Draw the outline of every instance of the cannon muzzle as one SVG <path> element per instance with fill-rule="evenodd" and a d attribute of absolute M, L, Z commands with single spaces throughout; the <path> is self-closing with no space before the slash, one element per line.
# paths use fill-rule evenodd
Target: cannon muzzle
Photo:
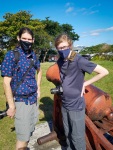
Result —
<path fill-rule="evenodd" d="M 52 141 L 57 139 L 57 135 L 55 131 L 52 132 L 42 137 L 38 138 L 37 142 L 40 146 L 41 145 L 47 142 Z"/>

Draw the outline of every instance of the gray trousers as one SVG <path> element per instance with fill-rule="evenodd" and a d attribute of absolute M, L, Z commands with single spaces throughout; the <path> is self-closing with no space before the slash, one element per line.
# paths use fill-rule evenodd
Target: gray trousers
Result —
<path fill-rule="evenodd" d="M 63 122 L 66 139 L 67 145 L 67 150 L 86 150 L 85 132 L 85 110 L 79 111 L 70 111 L 66 109 L 63 106 L 61 110 L 62 112 Z"/>

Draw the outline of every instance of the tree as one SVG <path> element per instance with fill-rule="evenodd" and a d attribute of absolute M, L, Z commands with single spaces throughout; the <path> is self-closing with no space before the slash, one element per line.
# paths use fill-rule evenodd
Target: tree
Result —
<path fill-rule="evenodd" d="M 33 19 L 32 18 L 33 15 L 26 11 L 20 11 L 15 14 L 10 13 L 6 13 L 3 17 L 4 19 L 5 20 L 0 22 L 0 32 L 1 46 L 2 48 L 6 48 L 7 50 L 14 49 L 17 44 L 17 34 L 21 27 L 27 27 L 33 30 L 35 35 L 35 37 L 34 50 L 41 55 L 41 52 L 43 52 L 43 57 L 42 61 L 45 61 L 48 51 L 51 49 L 51 44 L 53 47 L 54 40 L 57 35 L 63 32 L 65 32 L 71 37 L 73 41 L 76 40 L 78 40 L 79 36 L 75 33 L 71 25 L 67 24 L 62 24 L 64 25 L 59 24 L 57 21 L 53 21 L 48 18 L 47 16 L 45 20 Z"/>
<path fill-rule="evenodd" d="M 72 26 L 68 24 L 62 24 L 62 25 L 57 22 L 58 21 L 53 21 L 48 18 L 50 17 L 46 17 L 46 19 L 44 20 L 42 20 L 42 22 L 45 26 L 44 30 L 47 32 L 50 37 L 50 39 L 45 38 L 45 44 L 50 43 L 51 41 L 52 45 L 53 45 L 55 37 L 62 33 L 67 33 L 72 39 L 74 41 L 79 39 L 79 37 L 74 31 Z M 43 48 L 43 50 L 41 55 L 41 59 L 44 55 L 44 53 L 47 55 L 49 50 L 51 46 L 50 45 L 46 45 L 46 47 L 45 52 Z M 39 41 L 42 39 L 44 39 L 43 36 L 41 36 Z"/>
<path fill-rule="evenodd" d="M 4 51 L 0 51 L 0 63 L 1 65 L 3 58 L 4 60 L 4 55 L 7 53 Z"/>
<path fill-rule="evenodd" d="M 31 12 L 21 11 L 15 14 L 7 13 L 3 16 L 4 20 L 3 22 L 0 22 L 0 38 L 3 38 L 4 36 L 10 39 L 6 42 L 4 44 L 7 49 L 11 49 L 15 47 L 16 44 L 14 43 L 17 43 L 17 34 L 21 27 L 25 27 L 25 26 L 30 28 L 36 33 L 34 34 L 38 34 L 37 31 L 42 30 L 44 30 L 44 26 L 38 19 L 32 20 L 32 15 L 29 13 Z"/>
<path fill-rule="evenodd" d="M 63 32 L 68 34 L 72 39 L 74 41 L 79 39 L 79 35 L 75 33 L 73 28 L 72 25 L 68 24 L 59 24 L 59 23 L 55 21 L 49 20 L 49 17 L 46 17 L 46 20 L 41 21 L 45 24 L 45 30 L 47 33 L 55 38 L 57 35 L 63 33 Z"/>
<path fill-rule="evenodd" d="M 109 60 L 113 61 L 113 45 L 109 45 L 105 43 L 101 43 L 103 44 L 94 45 L 96 46 L 87 47 L 79 53 L 84 54 L 93 54 L 93 60 L 97 60 L 95 59 L 100 60 Z"/>
<path fill-rule="evenodd" d="M 73 27 L 69 24 L 62 24 L 62 31 L 66 33 L 70 36 L 73 41 L 78 40 L 79 39 L 79 35 L 75 33 Z"/>

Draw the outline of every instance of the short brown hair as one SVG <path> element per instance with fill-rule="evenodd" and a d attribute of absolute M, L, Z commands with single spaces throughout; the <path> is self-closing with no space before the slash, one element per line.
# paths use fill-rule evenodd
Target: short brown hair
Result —
<path fill-rule="evenodd" d="M 73 43 L 71 38 L 65 33 L 63 33 L 58 36 L 57 37 L 55 40 L 55 47 L 57 48 L 59 44 L 63 42 L 63 41 L 67 41 L 70 47 L 72 48 L 72 43 Z"/>

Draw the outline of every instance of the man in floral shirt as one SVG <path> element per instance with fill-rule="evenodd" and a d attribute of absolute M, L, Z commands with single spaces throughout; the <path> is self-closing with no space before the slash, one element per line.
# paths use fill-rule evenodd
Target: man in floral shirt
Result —
<path fill-rule="evenodd" d="M 40 96 L 40 87 L 42 72 L 41 73 L 40 63 L 37 59 L 35 54 L 32 50 L 32 45 L 34 42 L 33 32 L 28 28 L 24 27 L 25 28 L 21 28 L 18 34 L 17 38 L 19 42 L 19 46 L 17 50 L 20 54 L 18 63 L 16 65 L 15 63 L 15 59 L 13 51 L 8 51 L 3 61 L 1 69 L 1 75 L 3 78 L 3 82 L 6 99 L 9 105 L 9 109 L 7 111 L 7 115 L 11 118 L 15 117 L 15 127 L 17 138 L 16 146 L 16 150 L 20 149 L 23 150 L 27 149 L 27 145 L 31 135 L 34 130 L 35 124 L 37 123 L 38 115 L 38 107 L 37 100 Z M 33 65 L 25 77 L 24 81 L 17 88 L 17 84 L 21 81 L 25 73 L 28 69 L 31 63 L 31 59 L 33 61 Z M 36 81 L 35 77 L 36 69 L 38 74 L 37 81 Z"/>

